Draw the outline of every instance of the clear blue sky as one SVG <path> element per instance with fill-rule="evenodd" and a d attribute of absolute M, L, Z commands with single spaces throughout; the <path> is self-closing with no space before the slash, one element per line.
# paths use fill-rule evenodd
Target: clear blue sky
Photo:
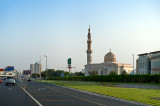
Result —
<path fill-rule="evenodd" d="M 110 47 L 117 58 L 117 62 L 123 63 L 127 63 L 132 64 L 132 54 L 135 54 L 135 60 L 138 54 L 160 50 L 160 0 L 0 0 L 0 65 L 0 69 L 10 65 L 15 66 L 16 69 L 20 71 L 30 68 L 30 64 L 32 63 L 38 62 L 41 56 L 43 71 L 45 68 L 45 61 L 44 54 L 48 56 L 48 68 L 61 69 L 66 69 L 57 67 L 67 67 L 67 59 L 71 57 L 72 59 L 72 66 L 76 66 L 77 71 L 81 71 L 86 63 L 87 36 L 89 24 L 91 26 L 93 57 L 93 63 L 100 63 L 104 61 L 105 54 L 109 52 Z"/>

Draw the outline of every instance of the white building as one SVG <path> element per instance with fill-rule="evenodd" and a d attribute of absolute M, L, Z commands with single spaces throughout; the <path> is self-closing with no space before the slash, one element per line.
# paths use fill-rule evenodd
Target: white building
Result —
<path fill-rule="evenodd" d="M 118 63 L 116 62 L 116 58 L 115 54 L 111 52 L 111 51 L 104 56 L 104 62 L 95 64 L 92 63 L 92 55 L 91 42 L 92 44 L 91 37 L 90 28 L 89 26 L 88 33 L 87 49 L 88 48 L 86 51 L 87 53 L 87 65 L 85 65 L 85 76 L 93 75 L 93 73 L 97 73 L 97 75 L 107 75 L 111 72 L 113 71 L 114 72 L 118 74 L 120 74 L 124 71 L 129 74 L 133 69 L 134 68 L 130 65 L 132 64 L 128 64 Z"/>
<path fill-rule="evenodd" d="M 156 52 L 151 52 L 151 73 L 153 74 L 158 73 L 156 74 L 160 74 L 160 51 L 154 51 Z"/>
<path fill-rule="evenodd" d="M 36 73 L 36 74 L 40 74 L 41 70 L 42 69 L 41 64 L 40 64 L 36 62 L 35 64 L 30 64 L 30 66 L 31 74 Z"/>
<path fill-rule="evenodd" d="M 151 57 L 150 53 L 145 53 L 137 55 L 140 57 L 137 59 L 136 69 L 136 73 L 139 74 L 151 74 Z"/>
<path fill-rule="evenodd" d="M 35 73 L 34 66 L 34 64 L 30 64 L 30 66 L 31 74 Z"/>
<path fill-rule="evenodd" d="M 137 59 L 137 69 L 136 67 L 137 71 L 136 69 L 137 74 L 157 74 L 155 73 L 160 74 L 160 51 L 154 51 L 156 52 L 145 53 L 137 55 L 140 57 Z"/>

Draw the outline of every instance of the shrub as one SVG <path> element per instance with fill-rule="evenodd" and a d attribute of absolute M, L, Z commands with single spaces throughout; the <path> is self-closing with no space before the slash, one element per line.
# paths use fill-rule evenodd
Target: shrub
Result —
<path fill-rule="evenodd" d="M 91 81 L 106 82 L 123 82 L 138 83 L 151 83 L 149 82 L 156 83 L 160 83 L 160 74 L 150 75 L 151 74 L 143 75 L 129 75 L 125 74 L 119 75 L 114 74 L 110 74 L 108 75 L 102 75 L 86 76 L 77 76 L 63 77 L 63 80 L 74 81 Z M 62 80 L 62 77 L 49 77 L 48 80 Z"/>

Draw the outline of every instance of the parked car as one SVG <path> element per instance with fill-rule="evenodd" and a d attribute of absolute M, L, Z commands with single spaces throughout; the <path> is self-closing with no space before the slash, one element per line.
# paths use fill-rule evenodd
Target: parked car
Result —
<path fill-rule="evenodd" d="M 12 77 L 7 77 L 6 81 L 6 85 L 11 84 L 15 86 L 15 79 Z"/>
<path fill-rule="evenodd" d="M 0 84 L 2 81 L 0 77 L 0 79 Z"/>

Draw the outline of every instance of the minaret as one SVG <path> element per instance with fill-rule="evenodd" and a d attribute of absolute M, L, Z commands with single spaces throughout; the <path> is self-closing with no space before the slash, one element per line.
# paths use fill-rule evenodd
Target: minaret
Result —
<path fill-rule="evenodd" d="M 88 34 L 88 38 L 87 42 L 88 46 L 87 44 L 88 48 L 87 46 L 88 49 L 86 50 L 87 54 L 87 64 L 91 64 L 92 62 L 92 56 L 91 43 L 92 43 L 91 38 L 90 27 L 89 25 Z"/>

